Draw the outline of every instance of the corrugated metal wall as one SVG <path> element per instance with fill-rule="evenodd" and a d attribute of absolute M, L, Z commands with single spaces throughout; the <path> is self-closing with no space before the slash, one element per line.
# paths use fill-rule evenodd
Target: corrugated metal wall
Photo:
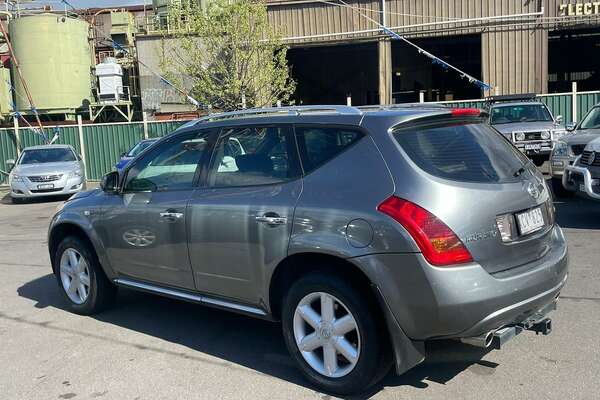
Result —
<path fill-rule="evenodd" d="M 562 17 L 556 20 L 548 19 L 559 16 L 559 5 L 582 3 L 581 0 L 385 0 L 386 25 L 409 38 L 423 36 L 429 37 L 471 34 L 482 34 L 482 69 L 479 78 L 497 88 L 497 94 L 507 94 L 533 92 L 546 94 L 548 83 L 548 30 L 565 28 L 567 22 L 573 28 L 600 24 L 600 16 Z M 308 43 L 337 41 L 346 42 L 357 39 L 377 40 L 384 36 L 375 23 L 369 22 L 365 15 L 382 23 L 382 0 L 355 0 L 346 2 L 353 9 L 315 1 L 293 1 L 268 1 L 270 19 L 292 46 L 303 46 Z M 453 22 L 453 20 L 537 13 L 543 9 L 545 18 L 515 19 L 500 23 L 496 21 L 473 21 Z M 301 38 L 308 35 L 320 35 L 369 29 L 373 31 L 356 35 L 323 36 L 312 38 Z M 380 95 L 386 102 L 385 90 L 380 90 Z M 380 82 L 386 81 L 380 77 Z"/>
<path fill-rule="evenodd" d="M 14 134 L 14 130 L 10 129 L 0 129 L 0 170 L 7 172 L 7 168 L 6 161 L 10 159 L 16 159 L 17 155 L 16 148 L 16 139 Z M 3 174 L 0 174 L 0 184 L 3 184 L 7 182 L 7 176 Z"/>
<path fill-rule="evenodd" d="M 113 169 L 121 154 L 127 151 L 137 142 L 144 138 L 144 126 L 142 122 L 133 123 L 105 124 L 83 125 L 82 132 L 85 153 L 86 175 L 89 180 L 98 180 L 105 174 Z M 6 171 L 6 160 L 13 159 L 17 157 L 14 129 L 2 128 L 0 132 L 0 170 Z M 72 145 L 80 155 L 82 151 L 79 139 L 79 131 L 78 126 L 58 126 L 60 137 L 55 143 Z M 147 122 L 148 137 L 162 137 L 172 132 L 187 121 Z M 20 128 L 19 133 L 21 148 L 43 144 L 41 136 L 33 132 L 28 128 Z M 45 128 L 46 135 L 52 138 L 55 132 L 55 128 Z M 6 175 L 0 174 L 0 184 L 6 184 Z"/>
<path fill-rule="evenodd" d="M 86 176 L 92 180 L 98 180 L 106 173 L 112 170 L 114 165 L 118 162 L 121 154 L 125 152 L 144 137 L 143 132 L 143 126 L 140 122 L 130 124 L 119 124 L 111 125 L 107 124 L 86 126 L 83 135 L 86 155 Z"/>
<path fill-rule="evenodd" d="M 572 94 L 560 94 L 556 95 L 540 96 L 539 99 L 547 105 L 552 112 L 554 116 L 562 115 L 565 121 L 569 123 L 573 121 L 572 102 Z"/>

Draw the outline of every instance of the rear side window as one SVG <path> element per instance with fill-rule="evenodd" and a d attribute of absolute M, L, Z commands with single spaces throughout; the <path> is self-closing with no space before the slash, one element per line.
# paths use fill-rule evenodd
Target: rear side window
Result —
<path fill-rule="evenodd" d="M 296 133 L 304 169 L 308 173 L 336 156 L 355 143 L 363 137 L 362 133 L 357 131 L 343 128 L 331 127 L 296 127 Z"/>
<path fill-rule="evenodd" d="M 395 131 L 394 135 L 397 141 L 412 160 L 422 169 L 431 175 L 451 180 L 467 182 L 492 183 L 512 182 L 517 180 L 518 170 L 523 167 L 523 159 L 517 154 L 518 150 L 487 125 L 476 123 L 471 124 L 414 127 Z"/>

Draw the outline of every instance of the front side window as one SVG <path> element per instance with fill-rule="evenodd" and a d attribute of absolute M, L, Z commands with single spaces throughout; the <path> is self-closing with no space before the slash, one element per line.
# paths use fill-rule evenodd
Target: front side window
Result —
<path fill-rule="evenodd" d="M 306 173 L 310 172 L 319 166 L 333 158 L 365 136 L 357 131 L 345 128 L 329 127 L 296 127 L 296 134 L 299 146 L 301 151 L 303 167 Z"/>
<path fill-rule="evenodd" d="M 524 104 L 526 105 L 497 106 L 492 108 L 490 120 L 491 124 L 501 124 L 525 122 L 548 122 L 553 121 L 552 117 L 547 108 L 542 104 Z"/>
<path fill-rule="evenodd" d="M 580 129 L 600 129 L 600 107 L 594 107 L 585 117 L 580 126 Z"/>
<path fill-rule="evenodd" d="M 256 127 L 240 127 L 224 129 L 215 147 L 209 175 L 209 187 L 231 187 L 274 184 L 297 178 L 300 174 L 296 154 L 295 144 L 289 127 Z"/>
<path fill-rule="evenodd" d="M 39 149 L 25 150 L 19 163 L 24 165 L 31 164 L 35 164 L 59 162 L 70 162 L 77 161 L 76 155 L 69 148 L 50 148 L 46 149 Z"/>
<path fill-rule="evenodd" d="M 149 140 L 145 141 L 142 141 L 135 145 L 126 155 L 128 157 L 133 158 L 135 157 L 148 147 L 156 142 L 156 140 Z"/>
<path fill-rule="evenodd" d="M 209 143 L 211 136 L 216 133 L 212 131 L 203 131 L 175 137 L 156 148 L 150 150 L 150 152 L 142 156 L 128 172 L 123 191 L 159 191 L 187 189 L 193 187 L 197 169 L 199 164 L 209 153 Z"/>

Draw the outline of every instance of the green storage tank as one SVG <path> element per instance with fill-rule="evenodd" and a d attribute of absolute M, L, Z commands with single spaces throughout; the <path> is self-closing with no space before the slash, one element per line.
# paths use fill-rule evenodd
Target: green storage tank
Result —
<path fill-rule="evenodd" d="M 91 86 L 91 55 L 89 41 L 89 25 L 86 21 L 55 14 L 46 13 L 17 18 L 9 23 L 9 34 L 24 77 L 38 112 L 43 113 L 72 113 L 77 109 L 87 105 L 92 99 Z M 17 95 L 15 100 L 17 109 L 23 112 L 32 111 L 13 63 L 13 74 Z"/>
<path fill-rule="evenodd" d="M 0 119 L 3 120 L 12 112 L 12 94 L 10 90 L 11 80 L 10 71 L 8 68 L 0 67 Z"/>

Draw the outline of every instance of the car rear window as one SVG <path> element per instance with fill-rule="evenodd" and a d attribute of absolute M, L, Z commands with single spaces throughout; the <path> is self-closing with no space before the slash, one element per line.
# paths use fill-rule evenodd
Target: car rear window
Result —
<path fill-rule="evenodd" d="M 487 183 L 501 183 L 517 181 L 518 172 L 523 166 L 526 159 L 504 138 L 490 127 L 481 123 L 451 124 L 415 127 L 396 130 L 394 134 L 397 141 L 408 155 L 421 169 L 434 176 L 455 181 Z"/>

